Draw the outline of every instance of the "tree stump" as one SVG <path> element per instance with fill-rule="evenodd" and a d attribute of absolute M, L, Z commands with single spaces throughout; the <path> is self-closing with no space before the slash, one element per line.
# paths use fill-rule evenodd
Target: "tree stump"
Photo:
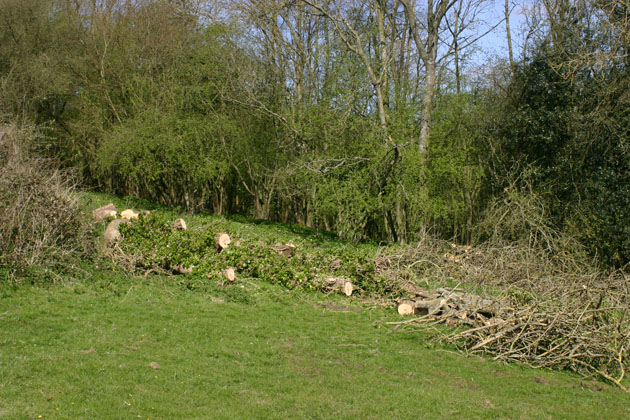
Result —
<path fill-rule="evenodd" d="M 231 239 L 229 235 L 228 234 L 223 232 L 224 233 L 218 233 L 215 237 L 215 249 L 219 252 L 220 252 L 224 249 L 228 248 L 229 244 L 231 243 Z"/>
<path fill-rule="evenodd" d="M 184 231 L 187 230 L 187 226 L 185 221 L 181 218 L 180 218 L 173 222 L 172 227 L 175 230 L 180 230 Z"/>
<path fill-rule="evenodd" d="M 106 229 L 104 233 L 104 238 L 107 245 L 111 247 L 115 245 L 118 241 L 122 239 L 122 235 L 120 234 L 119 227 L 122 224 L 126 224 L 130 221 L 126 219 L 117 219 L 110 222 Z"/>

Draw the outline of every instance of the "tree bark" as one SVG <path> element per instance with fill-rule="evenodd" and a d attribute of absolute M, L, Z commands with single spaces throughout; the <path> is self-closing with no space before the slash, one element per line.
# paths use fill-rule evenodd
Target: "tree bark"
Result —
<path fill-rule="evenodd" d="M 509 63 L 512 70 L 514 73 L 515 65 L 513 57 L 512 41 L 511 37 L 510 20 L 509 0 L 505 0 L 504 7 L 505 7 L 504 11 L 505 15 L 506 29 L 506 33 L 508 48 Z"/>

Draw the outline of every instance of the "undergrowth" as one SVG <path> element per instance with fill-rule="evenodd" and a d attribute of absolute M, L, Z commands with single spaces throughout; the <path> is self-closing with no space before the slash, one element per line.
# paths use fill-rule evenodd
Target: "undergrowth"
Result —
<path fill-rule="evenodd" d="M 188 230 L 179 231 L 171 229 L 171 219 L 159 212 L 154 212 L 149 215 L 142 215 L 133 223 L 121 226 L 120 230 L 125 238 L 111 254 L 118 263 L 133 272 L 171 272 L 175 266 L 191 267 L 193 271 L 185 276 L 193 288 L 195 283 L 210 281 L 219 282 L 224 281 L 223 272 L 229 267 L 234 268 L 239 277 L 255 278 L 292 289 L 297 287 L 319 291 L 323 279 L 330 276 L 347 278 L 363 295 L 388 296 L 399 294 L 400 290 L 395 282 L 389 281 L 378 271 L 372 253 L 360 248 L 319 249 L 298 247 L 291 256 L 279 254 L 270 241 L 233 238 L 233 245 L 219 252 L 214 248 L 215 235 L 225 230 L 225 226 L 215 223 Z"/>

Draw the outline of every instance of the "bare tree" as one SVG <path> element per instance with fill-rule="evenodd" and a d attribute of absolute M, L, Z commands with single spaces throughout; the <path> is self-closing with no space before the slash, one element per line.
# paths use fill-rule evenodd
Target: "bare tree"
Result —
<path fill-rule="evenodd" d="M 368 9 L 375 19 L 377 31 L 376 53 L 372 55 L 371 49 L 363 34 L 354 25 L 340 1 L 332 0 L 325 2 L 318 0 L 300 0 L 326 17 L 333 23 L 337 34 L 347 48 L 358 56 L 365 68 L 375 92 L 379 121 L 385 133 L 388 133 L 388 120 L 387 106 L 389 99 L 388 83 L 389 77 L 389 67 L 393 58 L 394 46 L 388 40 L 388 35 L 394 27 L 389 18 L 392 14 L 388 7 L 396 7 L 399 1 L 395 1 L 393 6 L 385 0 L 369 0 L 349 5 L 356 9 Z"/>
<path fill-rule="evenodd" d="M 433 0 L 427 0 L 426 23 L 421 23 L 417 17 L 417 7 L 416 0 L 399 0 L 404 7 L 409 24 L 411 33 L 418 53 L 424 65 L 426 74 L 422 102 L 420 129 L 419 148 L 424 151 L 428 146 L 431 126 L 431 114 L 437 77 L 437 62 L 441 29 L 448 11 L 456 4 L 457 0 L 438 0 L 436 4 Z"/>
<path fill-rule="evenodd" d="M 508 52 L 510 68 L 514 71 L 515 64 L 514 62 L 512 45 L 512 41 L 510 23 L 510 17 L 511 11 L 510 7 L 509 0 L 505 0 L 504 7 L 504 16 L 506 27 L 506 35 L 508 48 Z"/>

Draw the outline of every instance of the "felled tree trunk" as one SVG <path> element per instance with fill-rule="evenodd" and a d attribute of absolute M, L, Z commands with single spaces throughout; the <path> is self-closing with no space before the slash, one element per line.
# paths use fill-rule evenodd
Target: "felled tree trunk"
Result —
<path fill-rule="evenodd" d="M 183 231 L 187 230 L 187 226 L 185 221 L 183 221 L 185 220 L 180 218 L 173 222 L 172 227 L 175 230 L 183 230 Z"/>
<path fill-rule="evenodd" d="M 173 266 L 173 271 L 179 274 L 188 274 L 192 273 L 194 267 L 192 265 L 188 267 L 186 267 L 182 264 L 177 264 Z"/>
<path fill-rule="evenodd" d="M 291 243 L 287 243 L 286 245 L 277 245 L 273 246 L 273 248 L 278 254 L 286 257 L 290 257 L 294 255 L 296 247 L 295 245 Z"/>
<path fill-rule="evenodd" d="M 347 279 L 339 277 L 326 277 L 322 282 L 322 289 L 325 291 L 338 291 L 344 294 L 349 297 L 353 294 L 354 287 L 351 281 Z"/>
<path fill-rule="evenodd" d="M 399 303 L 397 309 L 399 314 L 402 315 L 413 315 L 418 313 L 416 308 L 415 306 L 415 302 L 411 300 L 404 300 L 400 302 Z"/>
<path fill-rule="evenodd" d="M 230 282 L 234 282 L 236 279 L 236 274 L 234 268 L 230 267 L 229 267 L 224 270 L 224 275 L 226 279 Z"/>
<path fill-rule="evenodd" d="M 123 211 L 120 213 L 121 217 L 129 220 L 134 219 L 138 219 L 140 214 L 139 212 L 132 209 L 127 209 Z"/>

